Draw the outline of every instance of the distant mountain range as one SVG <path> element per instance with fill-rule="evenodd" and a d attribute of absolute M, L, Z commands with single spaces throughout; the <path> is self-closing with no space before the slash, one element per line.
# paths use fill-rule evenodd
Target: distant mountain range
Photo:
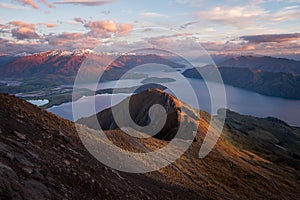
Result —
<path fill-rule="evenodd" d="M 5 63 L 0 66 L 1 71 L 0 78 L 4 79 L 6 78 L 15 79 L 19 79 L 30 84 L 42 84 L 43 86 L 50 85 L 69 84 L 73 82 L 74 78 L 77 73 L 78 69 L 83 61 L 90 52 L 85 50 L 79 50 L 72 52 L 68 52 L 56 50 L 51 51 L 43 52 L 25 56 L 21 56 L 16 57 L 9 62 L 6 62 L 7 56 L 0 57 L 0 63 Z"/>
<path fill-rule="evenodd" d="M 197 199 L 295 199 L 299 196 L 300 130 L 274 118 L 258 118 L 240 115 L 228 110 L 222 135 L 214 149 L 206 158 L 200 160 L 198 153 L 212 118 L 216 122 L 224 115 L 213 116 L 201 111 L 199 119 L 180 119 L 178 113 L 185 112 L 200 112 L 191 108 L 185 111 L 180 109 L 179 105 L 184 104 L 174 97 L 159 90 L 152 89 L 134 96 L 134 103 L 131 108 L 133 119 L 141 125 L 148 123 L 146 111 L 152 103 L 160 103 L 169 110 L 168 120 L 162 132 L 154 138 L 141 139 L 129 136 L 115 126 L 109 126 L 114 123 L 108 119 L 109 111 L 104 111 L 97 114 L 98 118 L 107 127 L 105 134 L 115 145 L 128 151 L 145 153 L 159 149 L 165 146 L 174 135 L 174 131 L 181 120 L 187 120 L 191 123 L 199 124 L 198 131 L 192 144 L 186 152 L 175 162 L 158 171 L 142 174 L 133 174 L 120 172 L 110 168 L 94 159 L 81 143 L 73 123 L 52 114 L 27 102 L 12 96 L 0 94 L 0 198 L 8 199 L 122 199 L 126 196 L 130 199 Z M 79 125 L 82 136 L 89 138 L 92 145 L 107 145 L 99 136 L 97 131 L 83 125 Z M 114 159 L 114 155 L 105 154 L 109 158 Z M 136 162 L 144 163 L 148 161 L 143 159 Z"/>
<path fill-rule="evenodd" d="M 216 66 L 210 65 L 188 69 L 183 72 L 184 76 L 191 78 L 203 79 L 202 75 L 198 73 L 200 72 L 204 74 L 208 80 L 214 80 L 218 72 L 215 70 L 218 69 L 222 77 L 224 83 L 230 85 L 246 89 L 266 95 L 287 98 L 300 99 L 300 61 L 291 60 L 283 58 L 277 58 L 265 56 L 258 57 L 250 56 L 241 56 L 239 57 L 234 57 L 224 60 L 219 60 Z"/>
<path fill-rule="evenodd" d="M 55 50 L 27 55 L 10 56 L 4 55 L 0 56 L 0 79 L 18 80 L 22 82 L 22 86 L 15 86 L 7 87 L 0 83 L 0 91 L 12 93 L 17 93 L 38 90 L 45 88 L 49 88 L 65 84 L 73 84 L 79 68 L 85 59 L 88 58 L 87 67 L 87 73 L 92 77 L 97 76 L 100 72 L 104 72 L 101 81 L 117 80 L 130 70 L 136 66 L 148 63 L 157 63 L 171 67 L 175 69 L 184 69 L 185 65 L 177 63 L 173 60 L 169 58 L 151 54 L 146 55 L 120 54 L 116 60 L 112 60 L 112 54 L 97 53 L 89 49 L 79 49 L 72 51 L 67 51 Z M 265 56 L 252 56 L 224 57 L 220 56 L 215 58 L 224 80 L 225 84 L 243 88 L 267 95 L 289 98 L 293 98 L 300 99 L 299 87 L 300 61 L 298 61 L 282 58 L 277 58 Z M 194 69 L 187 69 L 183 74 L 187 77 L 197 78 L 201 78 Z M 146 75 L 141 73 L 129 73 L 128 79 L 146 78 Z M 209 68 L 206 66 L 200 70 L 208 72 Z M 110 63 L 108 67 L 103 63 Z"/>
<path fill-rule="evenodd" d="M 110 54 L 101 53 L 97 53 L 89 49 L 77 49 L 79 50 L 70 51 L 54 50 L 33 54 L 21 54 L 16 56 L 4 55 L 0 55 L 0 69 L 1 71 L 0 78 L 32 78 L 36 77 L 45 78 L 55 78 L 52 76 L 60 76 L 63 80 L 60 82 L 70 83 L 76 74 L 83 61 L 88 57 L 89 61 L 88 65 L 92 68 L 91 71 L 95 70 L 106 71 L 105 79 L 109 80 L 118 79 L 124 72 L 129 70 L 138 65 L 141 65 L 147 63 L 159 63 L 174 68 L 184 68 L 185 66 L 177 63 L 168 58 L 155 55 L 131 55 L 133 54 L 124 55 L 120 54 L 118 60 L 111 60 Z M 282 72 L 294 74 L 300 74 L 300 61 L 281 58 L 277 58 L 265 56 L 257 57 L 252 56 L 228 57 L 216 57 L 216 62 L 219 67 L 229 67 L 248 68 L 270 72 Z M 102 66 L 103 63 L 109 63 L 109 61 L 113 62 L 108 66 Z"/>
<path fill-rule="evenodd" d="M 74 77 L 77 73 L 80 66 L 87 57 L 88 59 L 88 66 L 99 71 L 106 71 L 105 79 L 112 80 L 120 78 L 121 72 L 127 71 L 136 66 L 148 63 L 160 63 L 175 68 L 183 68 L 185 65 L 178 64 L 160 56 L 151 54 L 145 55 L 134 55 L 130 54 L 126 55 L 119 55 L 116 60 L 111 60 L 110 54 L 96 53 L 88 49 L 83 49 L 77 50 L 71 52 L 67 51 L 53 50 L 30 55 L 13 57 L 9 56 L 0 56 L 0 68 L 1 72 L 0 77 L 24 78 L 41 77 L 46 77 L 55 75 L 59 76 Z M 103 63 L 110 63 L 109 66 L 104 66 Z"/>
<path fill-rule="evenodd" d="M 101 53 L 97 53 L 88 49 L 82 49 L 80 50 L 68 51 L 54 50 L 23 56 L 0 56 L 0 79 L 4 79 L 23 80 L 23 86 L 29 85 L 33 87 L 40 86 L 46 87 L 51 86 L 58 86 L 64 84 L 73 84 L 78 71 L 82 63 L 86 60 L 85 64 L 88 66 L 86 71 L 91 77 L 96 76 L 101 72 L 104 72 L 101 81 L 113 80 L 117 80 L 129 70 L 138 65 L 149 63 L 157 63 L 165 65 L 175 68 L 184 68 L 185 66 L 172 61 L 169 59 L 159 56 L 151 54 L 142 55 L 126 54 L 117 55 L 118 58 L 114 60 L 111 58 L 117 56 L 115 55 Z M 127 77 L 129 78 L 142 78 L 146 75 L 134 73 Z M 107 63 L 110 63 L 107 67 Z"/>
<path fill-rule="evenodd" d="M 300 99 L 300 76 L 295 75 L 282 72 L 275 73 L 262 71 L 249 68 L 227 67 L 220 67 L 216 68 L 215 66 L 207 66 L 203 67 L 188 69 L 182 73 L 183 75 L 190 78 L 203 79 L 203 74 L 206 78 L 206 80 L 214 81 L 218 73 L 220 73 L 222 77 L 224 83 L 233 86 L 242 88 L 256 92 L 266 95 L 287 98 Z M 218 68 L 219 72 L 216 71 Z"/>
<path fill-rule="evenodd" d="M 300 61 L 290 60 L 292 59 L 280 58 L 276 58 L 268 56 L 241 56 L 239 57 L 233 57 L 216 63 L 218 67 L 245 68 L 249 68 L 266 72 L 271 72 L 276 73 L 281 72 L 288 73 L 296 75 L 300 75 Z"/>

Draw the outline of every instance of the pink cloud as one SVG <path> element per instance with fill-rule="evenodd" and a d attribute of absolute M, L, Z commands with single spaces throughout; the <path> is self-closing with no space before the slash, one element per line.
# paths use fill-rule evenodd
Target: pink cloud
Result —
<path fill-rule="evenodd" d="M 198 12 L 197 15 L 200 19 L 203 19 L 214 22 L 224 25 L 231 25 L 240 28 L 246 27 L 254 23 L 256 19 L 266 15 L 266 11 L 258 7 L 248 7 L 244 6 L 244 7 L 240 6 L 230 7 L 220 7 L 218 6 L 205 11 Z"/>
<path fill-rule="evenodd" d="M 16 38 L 17 39 L 21 40 L 26 39 L 38 39 L 39 37 L 39 35 L 34 31 L 36 30 L 26 27 L 17 27 L 19 28 L 15 28 L 11 30 L 12 36 Z"/>
<path fill-rule="evenodd" d="M 34 29 L 35 28 L 35 24 L 32 24 L 21 21 L 10 21 L 9 24 L 12 25 L 21 27 L 25 27 Z"/>
<path fill-rule="evenodd" d="M 25 5 L 28 5 L 35 9 L 39 9 L 39 7 L 37 3 L 36 3 L 32 0 L 16 0 L 19 2 Z"/>
<path fill-rule="evenodd" d="M 72 33 L 68 32 L 64 32 L 64 33 L 57 35 L 52 34 L 47 36 L 45 36 L 45 41 L 47 41 L 49 45 L 53 48 L 71 49 L 78 48 L 94 48 L 95 46 L 100 44 L 100 40 L 99 39 L 94 37 L 87 34 L 79 33 L 78 32 Z"/>
<path fill-rule="evenodd" d="M 98 33 L 102 33 L 107 31 L 108 32 L 117 32 L 118 28 L 118 25 L 113 21 L 109 20 L 106 20 L 102 21 L 90 21 L 84 24 L 85 27 L 90 29 L 90 30 L 94 31 Z"/>
<path fill-rule="evenodd" d="M 56 7 L 52 4 L 51 4 L 46 0 L 40 0 L 38 1 L 44 4 L 48 7 L 50 8 L 54 8 Z"/>
<path fill-rule="evenodd" d="M 240 38 L 247 41 L 251 43 L 262 43 L 271 42 L 275 42 L 279 43 L 292 41 L 300 39 L 300 33 L 293 33 L 291 34 L 273 34 L 257 35 L 253 35 L 241 36 Z"/>
<path fill-rule="evenodd" d="M 67 4 L 80 5 L 91 6 L 95 6 L 111 3 L 115 0 L 61 0 L 59 1 L 54 2 L 54 4 Z"/>
<path fill-rule="evenodd" d="M 35 31 L 35 29 L 36 25 L 34 24 L 27 23 L 20 21 L 13 21 L 9 22 L 9 25 L 13 25 L 14 27 L 15 28 L 11 29 L 11 33 L 13 37 L 20 40 L 29 39 L 35 39 L 39 38 L 39 36 Z"/>
<path fill-rule="evenodd" d="M 132 25 L 130 24 L 121 24 L 120 27 L 120 32 L 125 33 L 130 32 L 132 29 Z"/>
<path fill-rule="evenodd" d="M 85 23 L 85 19 L 84 21 L 83 19 L 79 17 L 75 17 L 74 20 L 76 22 L 78 22 L 84 24 Z"/>
<path fill-rule="evenodd" d="M 36 1 L 30 0 L 15 0 L 17 1 L 24 5 L 26 5 L 30 6 L 35 9 L 39 9 L 40 8 L 37 2 L 37 1 L 39 2 L 43 4 L 49 8 L 55 8 L 55 6 L 47 1 L 48 0 L 36 0 Z"/>
<path fill-rule="evenodd" d="M 57 35 L 51 34 L 53 35 L 46 36 L 46 40 L 50 43 L 49 44 L 56 46 L 56 45 L 60 46 L 66 43 L 74 41 L 79 39 L 84 35 L 81 33 L 74 33 L 64 32 L 64 33 Z"/>
<path fill-rule="evenodd" d="M 122 36 L 126 34 L 132 30 L 132 25 L 124 23 L 118 23 L 114 21 L 110 20 L 90 21 L 85 20 L 78 17 L 73 19 L 75 20 L 73 21 L 83 24 L 83 26 L 89 30 L 87 33 L 76 32 L 72 33 L 68 32 L 65 32 L 61 34 L 52 34 L 44 36 L 44 41 L 55 48 L 59 47 L 60 48 L 68 49 L 81 48 L 93 48 L 101 44 L 101 39 L 106 38 L 110 38 L 113 34 L 118 35 L 122 35 Z"/>
<path fill-rule="evenodd" d="M 25 9 L 24 6 L 21 6 L 8 3 L 0 3 L 0 8 L 11 9 Z"/>
<path fill-rule="evenodd" d="M 45 26 L 49 28 L 55 27 L 56 25 L 56 24 L 44 22 L 35 24 L 23 22 L 24 21 L 11 21 L 7 24 L 20 27 L 25 27 L 33 29 L 38 25 Z"/>
<path fill-rule="evenodd" d="M 56 24 L 48 23 L 39 23 L 39 25 L 42 25 L 47 27 L 48 28 L 52 28 L 58 26 Z"/>
<path fill-rule="evenodd" d="M 74 21 L 83 24 L 85 28 L 89 29 L 90 31 L 89 35 L 93 35 L 103 37 L 110 37 L 112 33 L 121 34 L 125 34 L 129 33 L 132 29 L 132 25 L 131 24 L 123 23 L 118 23 L 114 21 L 110 20 L 91 21 L 87 21 L 79 17 L 75 18 L 74 17 Z"/>
<path fill-rule="evenodd" d="M 49 23 L 40 23 L 34 24 L 28 23 L 21 21 L 12 21 L 8 23 L 7 27 L 12 26 L 11 28 L 11 32 L 12 36 L 13 37 L 19 40 L 30 39 L 39 39 L 40 37 L 40 36 L 36 31 L 36 26 L 46 26 L 47 28 L 51 28 L 56 26 L 55 24 Z"/>

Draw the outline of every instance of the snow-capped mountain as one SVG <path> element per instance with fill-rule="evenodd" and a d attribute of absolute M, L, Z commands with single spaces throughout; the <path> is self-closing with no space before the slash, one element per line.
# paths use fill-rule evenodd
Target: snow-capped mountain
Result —
<path fill-rule="evenodd" d="M 42 55 L 53 56 L 84 56 L 90 54 L 97 54 L 96 52 L 90 49 L 76 49 L 72 51 L 63 50 L 55 49 L 54 50 L 50 50 L 45 52 L 41 52 L 33 54 L 33 55 L 38 56 Z"/>
<path fill-rule="evenodd" d="M 105 70 L 105 80 L 114 80 L 118 79 L 127 71 L 138 65 L 149 63 L 158 63 L 175 68 L 184 68 L 185 66 L 172 61 L 166 58 L 156 55 L 151 54 L 137 55 L 128 53 L 115 55 L 101 52 L 96 52 L 90 49 L 76 49 L 72 51 L 68 51 L 55 49 L 55 50 L 46 51 L 20 57 L 14 57 L 14 59 L 9 59 L 5 56 L 0 57 L 0 72 L 1 70 L 0 78 L 33 78 L 42 79 L 51 77 L 57 79 L 57 77 L 63 78 L 65 77 L 72 82 L 77 74 L 79 68 L 84 60 L 89 56 L 90 71 L 93 75 L 95 71 Z M 106 66 L 107 63 L 112 63 L 108 66 Z M 5 61 L 1 65 L 1 60 Z"/>

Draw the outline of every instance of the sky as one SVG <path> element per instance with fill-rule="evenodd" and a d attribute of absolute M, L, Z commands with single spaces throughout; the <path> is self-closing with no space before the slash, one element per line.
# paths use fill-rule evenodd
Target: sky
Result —
<path fill-rule="evenodd" d="M 199 54 L 199 49 L 203 49 L 211 54 L 250 54 L 273 55 L 300 54 L 300 0 L 165 0 L 40 0 L 2 0 L 0 4 L 0 54 L 7 54 L 32 53 L 54 49 L 69 50 L 81 48 L 97 48 L 103 51 L 127 51 L 145 47 L 151 47 L 174 50 L 179 53 L 187 53 L 191 55 Z"/>

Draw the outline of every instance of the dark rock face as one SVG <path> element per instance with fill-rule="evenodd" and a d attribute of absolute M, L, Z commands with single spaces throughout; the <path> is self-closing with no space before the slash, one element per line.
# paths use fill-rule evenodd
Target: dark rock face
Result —
<path fill-rule="evenodd" d="M 153 105 L 161 105 L 166 112 L 166 120 L 163 126 L 157 134 L 153 135 L 153 128 L 145 129 L 142 132 L 161 140 L 172 140 L 176 135 L 180 138 L 190 140 L 188 139 L 193 139 L 193 131 L 196 131 L 198 126 L 199 116 L 196 111 L 191 108 L 171 95 L 159 89 L 147 89 L 147 90 L 127 98 L 112 108 L 116 111 L 114 114 L 119 118 L 123 118 L 128 108 L 129 110 L 130 117 L 137 126 L 146 126 L 151 123 L 156 124 L 160 124 L 159 122 L 163 120 L 160 111 L 153 111 L 153 116 L 152 120 L 149 113 Z M 111 107 L 98 113 L 96 117 L 92 116 L 80 119 L 76 122 L 89 126 L 88 127 L 96 129 L 99 128 L 98 124 L 100 124 L 102 130 L 114 130 L 119 128 L 114 118 Z M 128 119 L 122 126 L 125 127 L 134 127 L 134 125 L 129 125 Z M 180 126 L 184 126 L 185 130 L 178 133 Z M 125 105 L 129 104 L 129 108 Z"/>
<path fill-rule="evenodd" d="M 163 106 L 167 112 L 167 117 L 166 122 L 164 126 L 161 131 L 153 137 L 164 140 L 171 140 L 176 135 L 180 122 L 180 104 L 178 100 L 172 96 L 158 89 L 148 89 L 148 90 L 132 96 L 114 107 L 118 112 L 119 116 L 123 114 L 123 109 L 128 109 L 125 104 L 125 101 L 129 101 L 129 112 L 134 122 L 140 126 L 147 126 L 150 122 L 149 114 L 148 113 L 150 109 L 154 104 L 158 104 Z M 116 123 L 113 117 L 112 111 L 110 108 L 96 114 L 98 121 L 92 121 L 92 117 L 79 119 L 78 123 L 86 124 L 89 128 L 94 128 L 98 127 L 94 124 L 100 123 L 102 130 L 113 130 L 119 128 Z M 160 116 L 155 116 L 158 118 Z"/>

